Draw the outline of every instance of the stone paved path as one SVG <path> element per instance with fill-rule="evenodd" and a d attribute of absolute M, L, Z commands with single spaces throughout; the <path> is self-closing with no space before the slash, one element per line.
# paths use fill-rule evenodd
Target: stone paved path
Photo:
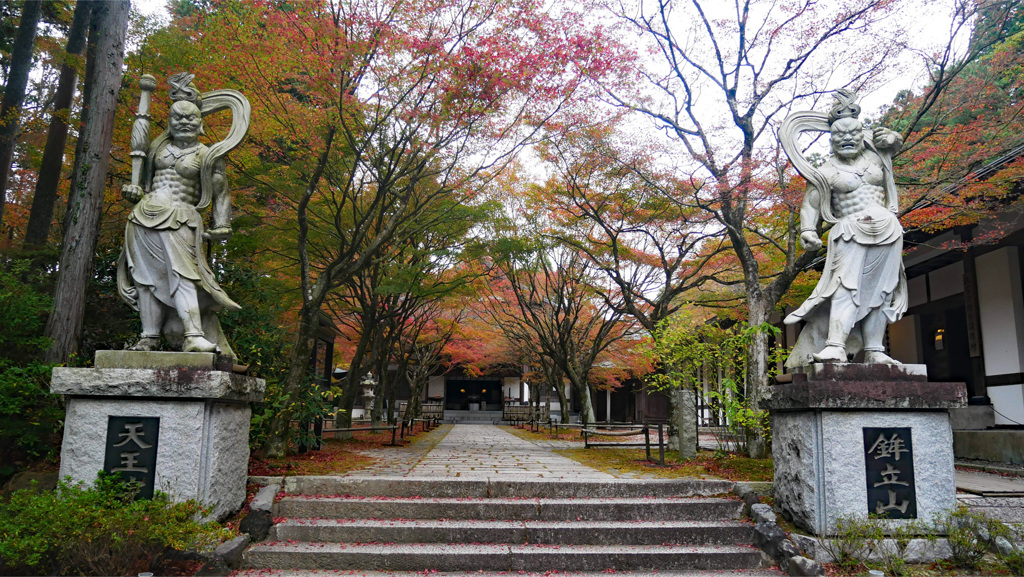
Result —
<path fill-rule="evenodd" d="M 445 437 L 412 470 L 408 476 L 478 478 L 496 477 L 507 478 L 563 478 L 611 479 L 615 477 L 553 453 L 551 449 L 518 437 L 493 425 L 454 425 Z"/>
<path fill-rule="evenodd" d="M 452 429 L 453 425 L 442 425 L 426 433 L 417 433 L 411 444 L 400 447 L 389 447 L 385 449 L 373 450 L 362 450 L 358 452 L 378 459 L 375 464 L 346 473 L 342 476 L 367 476 L 400 477 L 409 476 L 413 468 L 423 460 L 426 456 Z"/>

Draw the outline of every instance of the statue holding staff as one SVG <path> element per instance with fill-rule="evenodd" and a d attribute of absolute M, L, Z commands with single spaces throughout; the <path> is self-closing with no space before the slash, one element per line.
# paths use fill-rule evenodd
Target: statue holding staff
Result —
<path fill-rule="evenodd" d="M 132 350 L 157 351 L 162 335 L 173 348 L 187 352 L 214 352 L 233 359 L 235 355 L 221 329 L 217 311 L 240 310 L 240 306 L 229 298 L 218 284 L 205 257 L 205 243 L 226 240 L 231 234 L 231 201 L 223 157 L 241 142 L 248 130 L 250 113 L 249 103 L 242 94 L 232 90 L 219 90 L 201 94 L 192 82 L 193 74 L 179 73 L 169 79 L 171 101 L 168 130 L 149 143 L 149 94 L 155 87 L 155 79 L 146 75 L 139 81 L 143 92 L 132 135 L 133 179 L 121 189 L 124 197 L 135 205 L 126 224 L 124 247 L 118 265 L 118 290 L 123 299 L 141 314 L 142 332 Z M 232 111 L 232 126 L 226 139 L 209 146 L 200 143 L 198 138 L 203 132 L 203 117 L 224 109 Z M 212 227 L 207 231 L 199 211 L 212 205 Z"/>
<path fill-rule="evenodd" d="M 858 118 L 860 110 L 855 93 L 840 89 L 830 113 L 796 112 L 787 117 L 780 128 L 780 140 L 793 165 L 809 181 L 800 213 L 800 241 L 805 250 L 819 250 L 822 244 L 819 234 L 821 226 L 829 226 L 827 256 L 822 276 L 808 299 L 785 319 L 785 324 L 806 323 L 787 362 L 787 368 L 793 369 L 813 363 L 846 362 L 863 349 L 865 363 L 900 364 L 885 353 L 884 338 L 887 325 L 900 319 L 907 308 L 907 289 L 902 257 L 903 229 L 897 217 L 898 199 L 892 168 L 892 157 L 902 147 L 902 139 L 896 132 L 879 127 L 866 131 Z M 829 132 L 832 154 L 822 166 L 816 168 L 802 156 L 796 139 L 802 131 Z"/>

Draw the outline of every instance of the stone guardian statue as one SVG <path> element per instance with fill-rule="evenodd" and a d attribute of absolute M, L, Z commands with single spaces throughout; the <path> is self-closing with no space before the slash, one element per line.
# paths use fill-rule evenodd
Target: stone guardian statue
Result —
<path fill-rule="evenodd" d="M 834 105 L 827 114 L 809 111 L 792 113 L 783 121 L 779 134 L 782 145 L 793 165 L 808 183 L 800 214 L 800 240 L 804 250 L 815 251 L 821 248 L 820 230 L 828 230 L 827 257 L 820 280 L 808 299 L 785 319 L 785 324 L 806 323 L 787 362 L 787 368 L 794 369 L 814 363 L 845 363 L 863 349 L 865 364 L 900 364 L 885 353 L 884 338 L 887 325 L 900 319 L 907 308 L 907 289 L 902 257 L 903 229 L 897 217 L 898 199 L 892 168 L 892 157 L 902 147 L 902 138 L 895 132 L 881 127 L 865 130 L 859 118 L 860 108 L 852 91 L 838 90 Z M 829 132 L 832 153 L 822 165 L 815 167 L 803 157 L 796 138 L 804 131 Z"/>
<path fill-rule="evenodd" d="M 219 286 L 206 259 L 206 243 L 225 240 L 231 236 L 231 201 L 224 161 L 225 155 L 239 145 L 249 129 L 250 104 L 242 94 L 233 90 L 218 90 L 201 94 L 192 82 L 194 75 L 180 72 L 169 78 L 171 101 L 168 129 L 149 143 L 149 98 L 156 85 L 155 79 L 147 74 L 140 79 L 142 95 L 132 134 L 133 183 L 123 187 L 122 195 L 135 205 L 127 221 L 123 250 L 118 261 L 118 288 L 121 296 L 141 316 L 142 334 L 131 350 L 150 351 L 159 349 L 161 335 L 175 349 L 187 352 L 213 352 L 234 360 L 236 356 L 221 329 L 217 311 L 241 309 Z M 231 126 L 226 139 L 208 146 L 198 141 L 203 132 L 203 117 L 225 109 L 231 112 Z M 206 230 L 200 210 L 212 206 L 212 227 Z"/>

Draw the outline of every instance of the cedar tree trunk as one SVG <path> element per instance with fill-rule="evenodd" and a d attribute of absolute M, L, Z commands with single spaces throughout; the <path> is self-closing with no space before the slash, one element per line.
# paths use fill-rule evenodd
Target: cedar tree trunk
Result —
<path fill-rule="evenodd" d="M 77 350 L 82 328 L 85 305 L 85 290 L 92 272 L 95 249 L 97 243 L 118 94 L 121 82 L 127 24 L 130 6 L 128 0 L 111 0 L 95 4 L 90 18 L 86 82 L 88 95 L 83 114 L 86 120 L 82 134 L 69 197 L 53 308 L 44 333 L 52 343 L 45 356 L 46 361 L 52 363 L 66 363 Z"/>

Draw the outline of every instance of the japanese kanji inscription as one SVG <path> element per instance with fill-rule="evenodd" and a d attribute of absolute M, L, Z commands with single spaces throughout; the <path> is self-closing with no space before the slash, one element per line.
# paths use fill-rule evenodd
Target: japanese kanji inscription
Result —
<path fill-rule="evenodd" d="M 863 427 L 866 471 L 868 513 L 879 517 L 899 519 L 917 518 L 916 494 L 914 482 L 913 452 L 910 428 L 871 428 Z"/>
<path fill-rule="evenodd" d="M 104 467 L 106 473 L 120 473 L 125 481 L 135 481 L 141 484 L 137 498 L 150 499 L 153 495 L 155 480 L 157 446 L 160 417 L 139 417 L 109 416 Z"/>

